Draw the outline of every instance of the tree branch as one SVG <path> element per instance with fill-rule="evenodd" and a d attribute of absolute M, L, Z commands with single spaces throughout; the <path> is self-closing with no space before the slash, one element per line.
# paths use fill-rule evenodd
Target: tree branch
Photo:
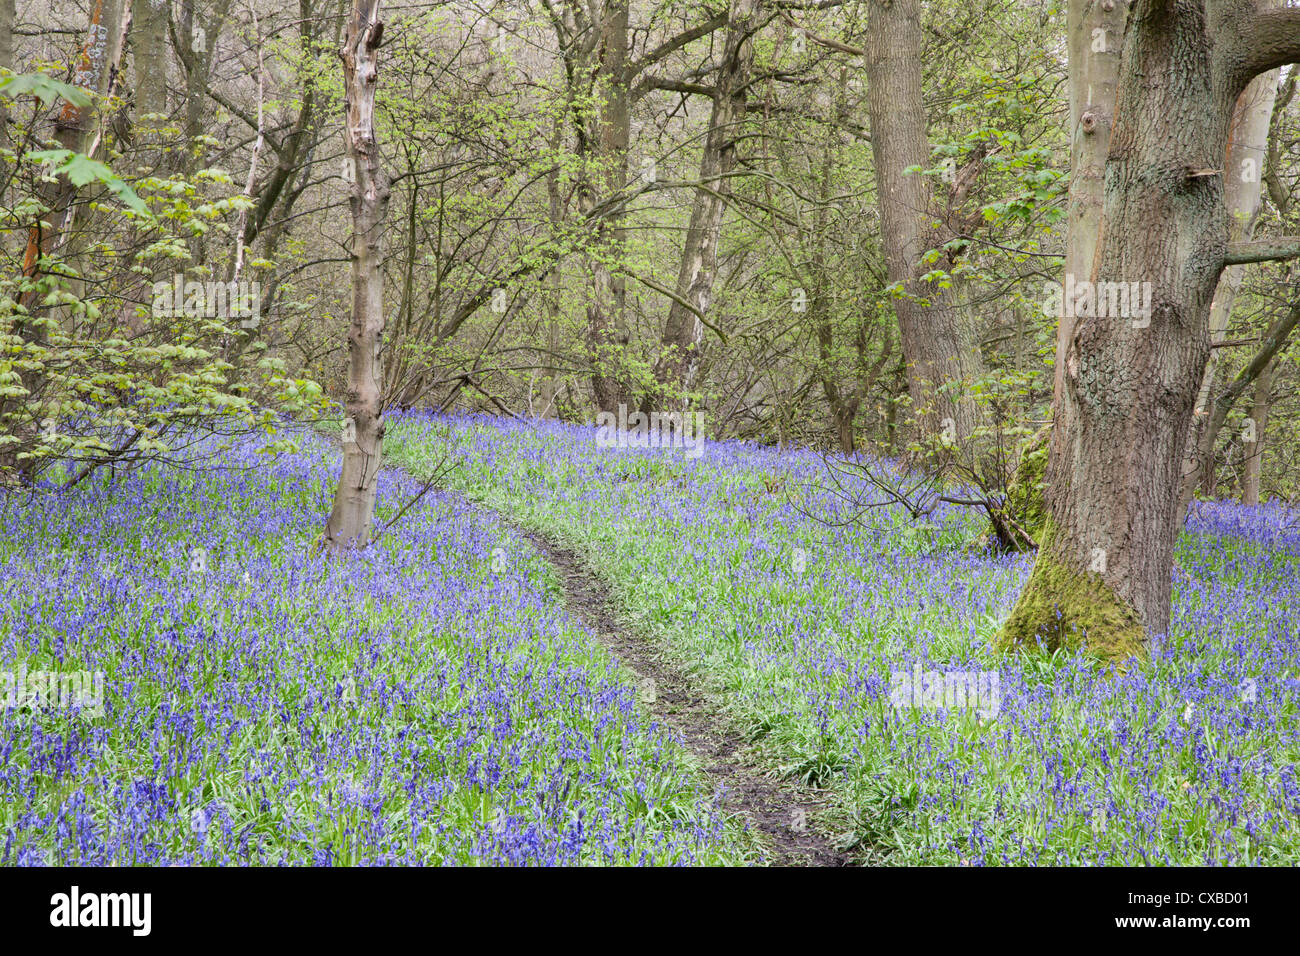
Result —
<path fill-rule="evenodd" d="M 697 39 L 714 32 L 727 24 L 729 15 L 725 10 L 723 13 L 715 15 L 701 24 L 666 41 L 626 67 L 625 82 L 630 80 L 646 69 Z"/>
<path fill-rule="evenodd" d="M 1291 334 L 1300 320 L 1300 301 L 1296 301 L 1285 315 L 1276 320 L 1264 336 L 1259 349 L 1228 387 L 1215 398 L 1208 434 L 1217 434 L 1227 417 L 1228 413 L 1237 399 L 1282 349 L 1288 344 Z"/>
<path fill-rule="evenodd" d="M 724 344 L 729 340 L 726 333 L 720 328 L 708 320 L 704 313 L 674 291 L 665 287 L 642 275 L 629 272 L 628 275 L 655 291 L 664 295 L 680 305 L 698 318 L 701 323 L 716 334 Z"/>
<path fill-rule="evenodd" d="M 798 8 L 793 5 L 782 5 L 781 16 L 792 28 L 802 30 L 806 37 L 816 43 L 829 49 L 857 57 L 866 56 L 865 49 L 854 47 L 831 38 L 822 37 L 803 27 L 784 10 Z"/>
<path fill-rule="evenodd" d="M 1225 266 L 1291 259 L 1300 257 L 1300 237 L 1281 237 L 1274 240 L 1260 240 L 1229 244 L 1225 258 Z"/>
<path fill-rule="evenodd" d="M 664 90 L 686 94 L 693 94 L 711 98 L 715 96 L 715 87 L 656 77 L 648 77 L 637 85 L 636 91 L 637 95 L 650 90 Z"/>
<path fill-rule="evenodd" d="M 1300 8 L 1268 10 L 1252 14 L 1241 33 L 1237 49 L 1241 51 L 1242 57 L 1238 82 L 1243 86 L 1256 76 L 1288 64 L 1300 63 Z"/>

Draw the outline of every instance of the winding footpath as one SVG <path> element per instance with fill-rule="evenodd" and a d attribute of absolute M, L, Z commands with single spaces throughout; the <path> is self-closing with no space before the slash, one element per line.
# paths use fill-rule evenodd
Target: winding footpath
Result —
<path fill-rule="evenodd" d="M 449 489 L 441 489 L 458 496 L 468 504 L 492 512 L 509 528 L 533 545 L 558 573 L 568 611 L 594 633 L 609 652 L 654 692 L 641 694 L 641 704 L 655 719 L 677 731 L 721 794 L 721 807 L 744 815 L 759 833 L 773 863 L 785 866 L 847 866 L 853 862 L 828 837 L 815 831 L 811 822 L 824 805 L 824 797 L 817 791 L 792 781 L 778 779 L 744 758 L 742 738 L 727 728 L 724 717 L 685 675 L 623 624 L 608 588 L 579 553 L 557 541 L 517 523 L 511 515 L 483 502 L 468 499 Z"/>

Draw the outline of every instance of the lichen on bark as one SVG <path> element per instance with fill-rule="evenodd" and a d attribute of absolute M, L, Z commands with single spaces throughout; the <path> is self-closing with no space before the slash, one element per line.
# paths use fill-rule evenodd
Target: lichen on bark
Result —
<path fill-rule="evenodd" d="M 1146 633 L 1136 611 L 1096 572 L 1077 572 L 1058 562 L 1050 547 L 1053 530 L 1049 519 L 1044 522 L 1040 547 L 1031 576 L 1010 616 L 999 633 L 997 644 L 1003 650 L 1033 650 L 1042 645 L 1049 654 L 1059 648 L 1072 650 L 1080 647 L 1103 663 L 1112 663 L 1122 668 L 1130 659 L 1147 657 Z"/>

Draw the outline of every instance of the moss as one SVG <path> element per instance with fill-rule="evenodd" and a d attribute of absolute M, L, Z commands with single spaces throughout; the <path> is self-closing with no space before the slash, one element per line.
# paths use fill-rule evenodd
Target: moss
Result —
<path fill-rule="evenodd" d="M 1016 469 L 1008 485 L 1005 509 L 1008 515 L 1041 546 L 1043 530 L 1047 520 L 1044 477 L 1049 453 L 1050 427 L 1044 427 L 1035 435 L 1024 449 Z"/>
<path fill-rule="evenodd" d="M 1136 610 L 1117 594 L 1096 572 L 1074 572 L 1057 561 L 1050 554 L 1051 522 L 1045 520 L 1041 545 L 1031 576 L 1012 613 L 1001 629 L 997 643 L 1004 650 L 1034 650 L 1041 641 L 1049 653 L 1061 647 L 1070 650 L 1081 647 L 1101 661 L 1122 666 L 1132 658 L 1144 658 L 1147 654 L 1146 634 Z"/>

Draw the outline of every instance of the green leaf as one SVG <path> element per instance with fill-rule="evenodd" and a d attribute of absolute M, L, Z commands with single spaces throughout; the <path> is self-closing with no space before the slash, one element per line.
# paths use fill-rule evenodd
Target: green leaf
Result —
<path fill-rule="evenodd" d="M 55 79 L 49 75 L 40 72 L 36 73 L 11 75 L 0 79 L 0 94 L 12 98 L 24 95 L 35 95 L 41 102 L 43 107 L 47 107 L 57 98 L 63 98 L 74 106 L 83 108 L 89 106 L 92 101 L 91 96 L 82 89 Z"/>
<path fill-rule="evenodd" d="M 126 183 L 113 174 L 109 167 L 82 154 L 65 149 L 28 152 L 25 157 L 32 161 L 52 164 L 52 172 L 65 174 L 75 186 L 83 186 L 93 181 L 98 181 L 128 207 L 143 215 L 150 215 L 148 207 Z"/>

